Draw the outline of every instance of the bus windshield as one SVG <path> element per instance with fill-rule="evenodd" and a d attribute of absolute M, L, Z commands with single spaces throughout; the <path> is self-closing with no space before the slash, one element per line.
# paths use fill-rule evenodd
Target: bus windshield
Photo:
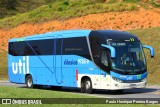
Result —
<path fill-rule="evenodd" d="M 146 69 L 146 63 L 144 54 L 141 43 L 139 42 L 110 42 L 109 44 L 115 48 L 116 52 L 116 58 L 112 59 L 112 68 L 115 70 L 123 72 L 127 72 L 132 73 L 134 74 L 135 72 L 142 71 Z"/>

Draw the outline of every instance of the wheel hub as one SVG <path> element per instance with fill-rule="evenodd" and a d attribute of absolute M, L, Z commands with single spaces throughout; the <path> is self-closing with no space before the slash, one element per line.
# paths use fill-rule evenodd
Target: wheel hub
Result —
<path fill-rule="evenodd" d="M 85 85 L 87 90 L 90 88 L 90 82 L 88 81 L 87 80 Z"/>
<path fill-rule="evenodd" d="M 28 79 L 28 87 L 31 87 L 32 85 L 32 80 L 30 79 Z"/>

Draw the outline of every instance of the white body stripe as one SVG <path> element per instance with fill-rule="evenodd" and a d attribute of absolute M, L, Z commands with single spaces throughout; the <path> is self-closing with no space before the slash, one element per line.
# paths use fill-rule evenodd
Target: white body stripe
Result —
<path fill-rule="evenodd" d="M 77 84 L 80 89 L 81 85 L 81 81 L 82 77 L 87 76 L 91 79 L 92 83 L 92 88 L 95 89 L 101 89 L 116 90 L 123 89 L 138 88 L 144 88 L 146 85 L 146 80 L 142 82 L 134 83 L 121 83 L 114 80 L 112 78 L 110 75 L 106 75 L 105 77 L 102 75 L 92 75 L 86 74 L 88 75 L 82 74 L 78 74 L 78 79 L 77 83 L 78 82 Z M 134 86 L 131 85 L 134 84 Z"/>

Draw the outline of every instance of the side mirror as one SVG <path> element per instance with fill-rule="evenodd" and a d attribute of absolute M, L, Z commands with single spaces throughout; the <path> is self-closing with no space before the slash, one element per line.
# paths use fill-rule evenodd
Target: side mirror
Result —
<path fill-rule="evenodd" d="M 155 55 L 154 48 L 152 46 L 144 45 L 143 44 L 143 48 L 149 49 L 150 51 L 150 55 L 152 59 Z"/>
<path fill-rule="evenodd" d="M 116 57 L 116 51 L 114 47 L 108 45 L 102 44 L 100 45 L 103 47 L 109 49 L 111 53 L 111 57 L 114 58 Z"/>

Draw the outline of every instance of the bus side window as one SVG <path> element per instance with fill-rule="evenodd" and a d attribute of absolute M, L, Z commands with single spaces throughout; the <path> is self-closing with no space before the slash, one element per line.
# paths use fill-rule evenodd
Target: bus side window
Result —
<path fill-rule="evenodd" d="M 100 44 L 96 37 L 92 37 L 91 42 L 91 48 L 93 56 L 95 63 L 98 63 L 100 59 Z"/>
<path fill-rule="evenodd" d="M 14 47 L 13 43 L 9 43 L 9 53 L 10 55 L 14 55 Z"/>
<path fill-rule="evenodd" d="M 107 51 L 105 50 L 101 50 L 101 62 L 103 65 L 108 66 L 108 64 Z"/>

